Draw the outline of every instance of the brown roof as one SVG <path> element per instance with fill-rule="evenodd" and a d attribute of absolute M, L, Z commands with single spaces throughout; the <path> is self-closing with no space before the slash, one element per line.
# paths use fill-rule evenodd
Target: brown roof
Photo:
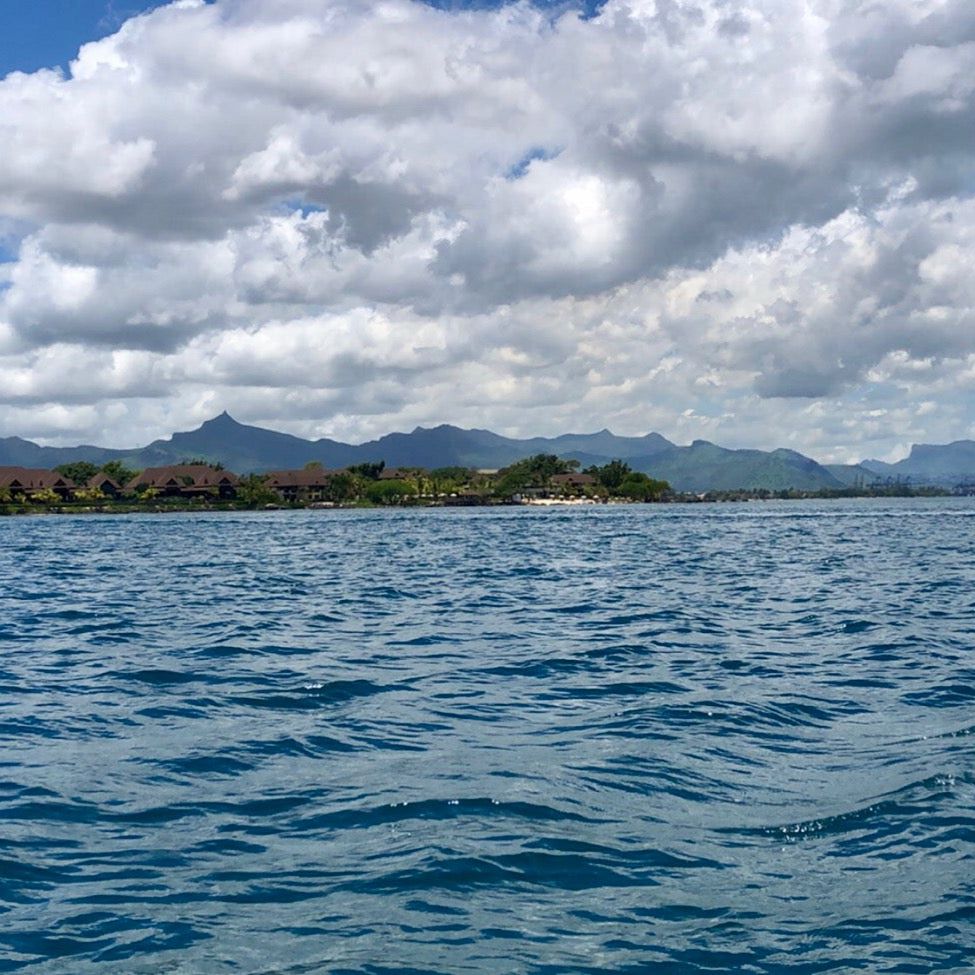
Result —
<path fill-rule="evenodd" d="M 392 468 L 387 468 L 380 472 L 379 477 L 380 480 L 404 479 L 415 477 L 417 472 L 416 469 Z"/>
<path fill-rule="evenodd" d="M 9 488 L 29 490 L 38 490 L 59 487 L 72 489 L 75 485 L 71 480 L 55 471 L 11 466 L 12 467 L 0 467 L 0 488 Z"/>
<path fill-rule="evenodd" d="M 265 475 L 265 481 L 268 486 L 274 488 L 299 487 L 321 487 L 326 485 L 337 472 L 318 468 L 287 470 L 270 472 Z"/>
<path fill-rule="evenodd" d="M 85 486 L 89 489 L 99 489 L 106 484 L 110 485 L 115 490 L 121 490 L 120 486 L 114 479 L 103 473 L 99 472 L 88 479 Z"/>
<path fill-rule="evenodd" d="M 148 468 L 131 480 L 127 486 L 127 490 L 133 491 L 140 486 L 162 488 L 172 485 L 182 488 L 197 488 L 218 487 L 222 484 L 237 485 L 239 478 L 232 472 L 201 464 L 187 464 Z"/>
<path fill-rule="evenodd" d="M 596 479 L 591 475 L 583 473 L 565 473 L 551 476 L 551 483 L 558 485 L 585 486 L 590 486 L 596 484 Z"/>

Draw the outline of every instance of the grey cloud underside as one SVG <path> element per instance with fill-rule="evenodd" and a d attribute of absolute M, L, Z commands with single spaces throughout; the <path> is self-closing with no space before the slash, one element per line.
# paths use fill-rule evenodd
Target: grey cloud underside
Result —
<path fill-rule="evenodd" d="M 577 404 L 634 421 L 649 394 L 673 412 L 742 419 L 763 399 L 840 399 L 874 387 L 886 410 L 895 394 L 944 402 L 954 433 L 962 416 L 951 403 L 970 388 L 975 339 L 970 262 L 975 220 L 975 14 L 968 2 L 896 0 L 880 5 L 824 0 L 792 6 L 773 0 L 613 0 L 592 20 L 545 16 L 527 6 L 452 14 L 411 3 L 222 0 L 175 4 L 126 23 L 117 35 L 83 49 L 70 74 L 11 75 L 0 86 L 0 229 L 15 228 L 16 259 L 0 268 L 0 399 L 21 403 L 133 402 L 169 389 L 177 416 L 198 416 L 221 390 L 248 389 L 268 419 L 267 390 L 291 390 L 288 411 L 297 418 L 322 410 L 431 420 L 452 416 L 451 398 L 472 413 L 547 406 L 571 419 Z M 72 358 L 86 378 L 57 394 L 63 363 Z M 43 352 L 63 346 L 76 348 L 73 358 Z M 878 408 L 864 392 L 864 417 Z"/>

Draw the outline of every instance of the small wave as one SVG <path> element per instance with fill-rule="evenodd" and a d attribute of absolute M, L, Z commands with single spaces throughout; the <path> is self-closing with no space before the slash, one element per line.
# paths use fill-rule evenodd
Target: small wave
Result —
<path fill-rule="evenodd" d="M 951 797 L 956 787 L 961 783 L 972 784 L 972 777 L 949 774 L 939 774 L 913 783 L 868 801 L 866 805 L 845 812 L 772 827 L 763 827 L 748 829 L 726 829 L 722 831 L 794 839 L 847 834 L 885 825 L 892 829 L 899 822 L 931 817 L 939 801 Z M 969 824 L 975 826 L 975 817 L 963 817 Z"/>
<path fill-rule="evenodd" d="M 689 689 L 682 685 L 666 681 L 611 681 L 602 683 L 581 686 L 569 685 L 553 688 L 541 694 L 540 699 L 545 700 L 553 698 L 593 699 L 625 697 L 655 697 L 687 693 Z"/>
<path fill-rule="evenodd" d="M 504 677 L 546 678 L 563 674 L 570 674 L 589 669 L 590 665 L 586 661 L 563 657 L 540 660 L 531 660 L 505 664 L 480 669 L 475 673 Z"/>
<path fill-rule="evenodd" d="M 857 618 L 843 621 L 839 624 L 840 631 L 845 634 L 857 634 L 867 632 L 878 628 L 878 624 L 870 620 Z"/>
<path fill-rule="evenodd" d="M 516 819 L 536 822 L 598 823 L 606 821 L 546 805 L 521 801 L 507 801 L 485 798 L 404 801 L 372 808 L 353 808 L 317 814 L 296 819 L 293 826 L 299 832 L 323 830 L 367 829 L 378 826 L 417 820 L 447 821 L 468 818 L 487 820 L 498 819 Z"/>
<path fill-rule="evenodd" d="M 231 704 L 254 708 L 274 710 L 314 710 L 334 704 L 338 704 L 357 698 L 369 697 L 394 691 L 408 689 L 408 685 L 381 685 L 365 679 L 355 679 L 306 684 L 298 693 L 282 693 L 258 695 L 237 695 L 231 698 Z"/>
<path fill-rule="evenodd" d="M 631 882 L 621 873 L 592 864 L 584 857 L 527 853 L 495 858 L 464 856 L 432 856 L 422 865 L 343 885 L 344 889 L 364 893 L 382 893 L 437 890 L 466 891 L 481 887 L 496 889 L 508 887 L 552 887 L 565 890 L 587 890 L 608 887 L 641 886 Z M 655 882 L 648 879 L 644 886 L 656 886 Z"/>
<path fill-rule="evenodd" d="M 137 682 L 154 686 L 161 686 L 185 684 L 199 680 L 201 675 L 161 668 L 116 672 L 111 675 L 113 678 Z"/>

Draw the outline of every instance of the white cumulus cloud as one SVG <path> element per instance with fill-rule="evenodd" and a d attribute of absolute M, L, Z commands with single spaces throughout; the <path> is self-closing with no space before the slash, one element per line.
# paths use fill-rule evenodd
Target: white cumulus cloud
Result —
<path fill-rule="evenodd" d="M 68 72 L 13 73 L 0 85 L 0 434 L 135 443 L 196 422 L 219 409 L 304 434 L 364 437 L 412 424 L 448 421 L 530 434 L 602 427 L 761 446 L 787 445 L 833 460 L 888 454 L 909 442 L 974 436 L 972 247 L 975 230 L 975 11 L 967 0 L 801 0 L 610 0 L 592 19 L 518 3 L 494 9 L 443 10 L 408 0 L 180 0 L 128 21 L 112 36 L 82 47 Z"/>

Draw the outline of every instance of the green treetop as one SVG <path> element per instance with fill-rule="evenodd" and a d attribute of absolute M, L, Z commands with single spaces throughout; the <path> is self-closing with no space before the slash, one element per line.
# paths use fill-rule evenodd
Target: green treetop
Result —
<path fill-rule="evenodd" d="M 56 472 L 69 479 L 75 484 L 79 485 L 83 485 L 92 477 L 98 473 L 99 469 L 96 465 L 87 461 L 76 461 L 62 464 L 54 468 Z"/>

